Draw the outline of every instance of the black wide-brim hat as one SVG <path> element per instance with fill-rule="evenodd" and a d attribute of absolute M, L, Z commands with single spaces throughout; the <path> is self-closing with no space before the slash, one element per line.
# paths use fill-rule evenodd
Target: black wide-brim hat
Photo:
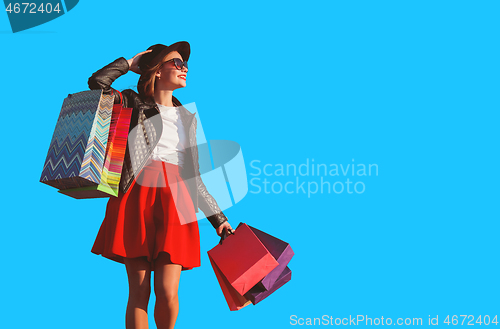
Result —
<path fill-rule="evenodd" d="M 177 51 L 182 57 L 183 61 L 188 61 L 190 54 L 190 46 L 188 42 L 184 41 L 180 41 L 175 43 L 168 46 L 161 44 L 157 44 L 152 46 L 147 49 L 153 51 L 143 54 L 139 60 L 139 69 L 143 72 L 153 67 L 157 64 L 169 53 L 173 51 Z"/>

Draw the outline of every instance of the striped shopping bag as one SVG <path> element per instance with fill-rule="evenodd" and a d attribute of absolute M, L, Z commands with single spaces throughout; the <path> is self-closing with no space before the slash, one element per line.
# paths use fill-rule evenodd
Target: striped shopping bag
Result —
<path fill-rule="evenodd" d="M 101 180 L 100 184 L 96 185 L 77 188 L 60 190 L 57 192 L 79 199 L 89 198 L 108 197 L 112 196 L 117 197 L 119 192 L 119 186 L 126 148 L 127 140 L 132 112 L 132 108 L 124 108 L 122 102 L 119 104 L 115 104 L 113 108 L 106 151 L 104 164 L 101 176 Z M 121 93 L 117 91 L 121 98 L 122 99 Z"/>
<path fill-rule="evenodd" d="M 54 131 L 40 179 L 41 182 L 61 190 L 89 187 L 96 187 L 101 183 L 110 128 L 114 100 L 113 95 L 103 94 L 101 90 L 94 90 L 71 94 L 65 99 Z"/>

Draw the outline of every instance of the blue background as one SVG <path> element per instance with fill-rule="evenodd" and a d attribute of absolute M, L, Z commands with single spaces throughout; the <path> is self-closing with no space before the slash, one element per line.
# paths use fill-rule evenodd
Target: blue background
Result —
<path fill-rule="evenodd" d="M 498 120 L 499 92 L 498 1 L 248 1 L 82 1 L 70 12 L 41 26 L 13 35 L 5 12 L 0 15 L 3 126 L 1 264 L 2 297 L 0 303 L 1 326 L 20 328 L 123 328 L 128 292 L 125 266 L 89 252 L 104 215 L 106 200 L 75 200 L 38 181 L 63 99 L 69 94 L 87 89 L 87 79 L 93 72 L 121 56 L 128 59 L 153 44 L 188 40 L 192 47 L 187 88 L 174 93 L 184 103 L 196 102 L 207 138 L 233 140 L 241 145 L 249 177 L 256 171 L 249 166 L 253 159 L 265 164 L 301 164 L 314 159 L 314 163 L 339 164 L 362 163 L 379 165 L 378 176 L 352 178 L 366 183 L 364 194 L 349 194 L 251 193 L 225 212 L 234 228 L 242 221 L 289 242 L 296 254 L 291 262 L 292 280 L 260 304 L 230 313 L 205 252 L 220 240 L 206 220 L 200 224 L 202 267 L 182 273 L 179 292 L 181 308 L 176 328 L 290 328 L 290 316 L 305 317 L 364 315 L 374 318 L 422 318 L 426 326 L 428 317 L 439 315 L 440 326 L 447 314 L 496 315 L 499 313 L 499 137 Z M 115 81 L 114 88 L 123 89 L 136 85 L 138 76 L 131 72 Z M 284 183 L 297 177 L 272 177 L 267 179 Z M 152 293 L 149 315 L 152 329 L 154 298 Z M 333 182 L 346 177 L 324 177 Z"/>

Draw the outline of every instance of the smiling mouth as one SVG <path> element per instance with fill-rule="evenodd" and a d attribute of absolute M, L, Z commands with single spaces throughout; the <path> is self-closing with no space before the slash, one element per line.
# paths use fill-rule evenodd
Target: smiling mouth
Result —
<path fill-rule="evenodd" d="M 184 75 L 179 75 L 178 77 L 181 79 L 186 80 L 186 76 Z"/>

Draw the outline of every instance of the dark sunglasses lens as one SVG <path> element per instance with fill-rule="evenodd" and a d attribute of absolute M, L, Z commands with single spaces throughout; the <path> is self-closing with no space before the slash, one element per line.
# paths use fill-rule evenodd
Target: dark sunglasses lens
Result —
<path fill-rule="evenodd" d="M 183 62 L 183 61 L 177 58 L 175 58 L 174 61 L 174 63 L 177 69 L 182 70 L 184 66 L 185 67 L 187 68 L 187 62 Z"/>
<path fill-rule="evenodd" d="M 175 67 L 179 70 L 181 70 L 183 66 L 183 62 L 180 59 L 176 58 L 173 60 L 174 62 Z"/>

